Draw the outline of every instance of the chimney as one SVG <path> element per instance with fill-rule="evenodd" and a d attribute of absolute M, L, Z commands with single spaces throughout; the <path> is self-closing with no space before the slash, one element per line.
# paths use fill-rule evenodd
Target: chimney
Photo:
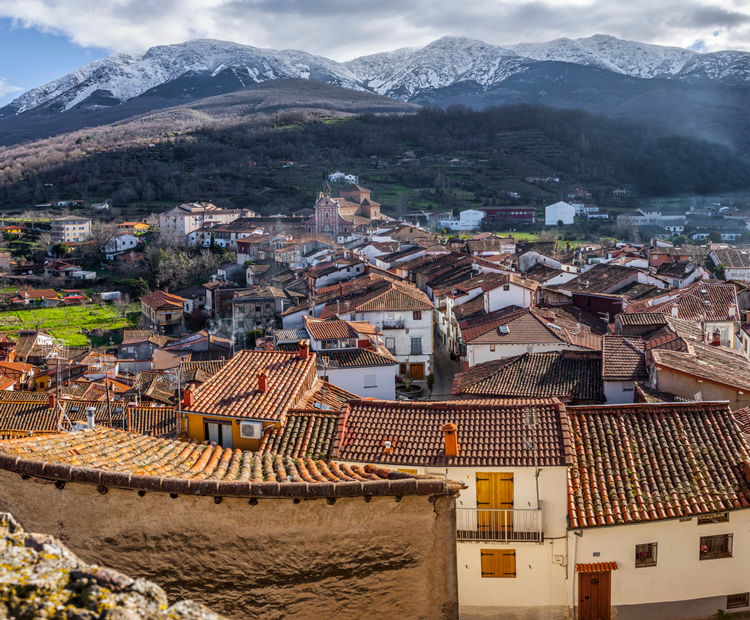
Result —
<path fill-rule="evenodd" d="M 736 313 L 736 308 L 734 305 L 730 305 L 729 308 L 729 318 L 731 319 L 735 319 Z"/>
<path fill-rule="evenodd" d="M 721 346 L 721 334 L 719 330 L 715 329 L 713 333 L 711 344 L 713 346 Z"/>
<path fill-rule="evenodd" d="M 679 309 L 677 305 L 673 305 L 671 309 L 671 314 L 672 318 L 678 318 L 678 315 Z"/>
<path fill-rule="evenodd" d="M 185 389 L 183 400 L 183 407 L 186 408 L 191 407 L 194 403 L 194 393 L 191 385 L 190 387 Z"/>
<path fill-rule="evenodd" d="M 392 447 L 392 442 L 388 440 L 385 440 L 383 444 L 383 450 L 384 454 L 391 454 L 393 450 Z"/>
<path fill-rule="evenodd" d="M 300 340 L 298 347 L 298 352 L 300 360 L 304 360 L 308 358 L 310 344 L 309 340 Z"/>
<path fill-rule="evenodd" d="M 265 370 L 261 372 L 257 375 L 258 381 L 257 390 L 263 393 L 267 392 L 268 388 L 268 376 Z"/>
<path fill-rule="evenodd" d="M 95 418 L 96 408 L 92 406 L 85 408 L 87 419 L 87 429 L 91 429 L 95 427 Z"/>
<path fill-rule="evenodd" d="M 453 423 L 447 423 L 440 429 L 444 434 L 444 455 L 447 457 L 458 457 L 459 447 L 457 441 L 457 425 Z"/>
<path fill-rule="evenodd" d="M 48 399 L 48 405 L 49 409 L 54 409 L 56 405 L 56 398 L 54 394 L 49 394 Z"/>

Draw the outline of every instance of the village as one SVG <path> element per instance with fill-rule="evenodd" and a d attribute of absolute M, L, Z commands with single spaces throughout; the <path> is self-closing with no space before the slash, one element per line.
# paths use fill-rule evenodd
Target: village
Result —
<path fill-rule="evenodd" d="M 534 207 L 499 207 L 391 218 L 357 177 L 336 172 L 308 208 L 293 215 L 261 216 L 249 210 L 220 208 L 208 202 L 178 204 L 153 217 L 101 227 L 96 218 L 75 213 L 51 218 L 47 257 L 21 264 L 0 253 L 0 269 L 9 292 L 0 317 L 18 317 L 22 325 L 0 335 L 0 509 L 13 515 L 30 531 L 54 534 L 84 559 L 153 580 L 171 596 L 190 596 L 226 617 L 360 617 L 380 613 L 396 617 L 474 620 L 497 618 L 599 619 L 700 618 L 750 609 L 747 574 L 750 543 L 750 246 L 730 244 L 748 233 L 743 221 L 719 230 L 704 212 L 682 221 L 641 209 L 616 217 L 624 228 L 640 230 L 641 241 L 578 243 L 476 231 L 487 217 L 512 226 L 534 218 Z M 150 245 L 229 256 L 202 282 L 181 289 L 166 280 L 137 297 L 124 290 L 89 290 L 100 273 L 75 259 L 96 250 L 96 262 L 128 265 L 135 281 Z M 105 335 L 91 333 L 73 342 L 32 313 L 58 309 L 74 328 L 75 311 L 112 318 Z M 577 217 L 608 217 L 572 200 L 546 206 L 547 223 L 567 225 Z M 686 228 L 701 245 L 672 243 Z M 23 235 L 16 224 L 3 233 Z"/>

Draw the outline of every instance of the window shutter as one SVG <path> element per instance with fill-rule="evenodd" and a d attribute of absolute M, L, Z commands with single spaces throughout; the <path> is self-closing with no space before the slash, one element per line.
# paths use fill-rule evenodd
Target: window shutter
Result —
<path fill-rule="evenodd" d="M 514 549 L 483 549 L 480 551 L 481 557 L 481 574 L 482 578 L 516 578 L 516 553 Z"/>

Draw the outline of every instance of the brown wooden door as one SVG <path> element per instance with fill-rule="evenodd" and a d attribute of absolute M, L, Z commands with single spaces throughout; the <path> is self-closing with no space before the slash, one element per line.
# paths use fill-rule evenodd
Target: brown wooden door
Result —
<path fill-rule="evenodd" d="M 476 476 L 477 506 L 477 522 L 478 530 L 482 532 L 495 532 L 510 533 L 512 529 L 512 512 L 490 512 L 497 510 L 513 510 L 513 473 L 481 473 L 477 472 Z"/>
<path fill-rule="evenodd" d="M 411 363 L 410 366 L 410 374 L 414 380 L 424 380 L 424 363 Z"/>
<path fill-rule="evenodd" d="M 610 620 L 611 592 L 611 572 L 584 572 L 578 573 L 579 585 L 579 605 L 578 620 Z"/>

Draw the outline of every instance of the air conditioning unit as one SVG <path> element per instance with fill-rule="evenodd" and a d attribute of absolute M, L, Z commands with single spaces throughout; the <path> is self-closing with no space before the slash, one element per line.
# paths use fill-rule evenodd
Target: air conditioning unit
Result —
<path fill-rule="evenodd" d="M 240 437 L 246 439 L 254 439 L 261 440 L 263 431 L 262 423 L 258 422 L 240 422 Z"/>

